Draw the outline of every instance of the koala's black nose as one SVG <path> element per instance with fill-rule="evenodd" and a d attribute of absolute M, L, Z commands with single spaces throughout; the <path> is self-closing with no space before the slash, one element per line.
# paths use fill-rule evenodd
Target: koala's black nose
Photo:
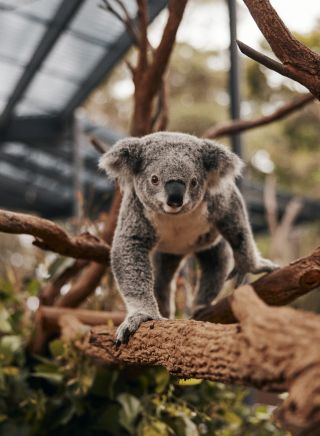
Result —
<path fill-rule="evenodd" d="M 186 186 L 185 188 L 185 183 L 179 180 L 174 180 L 167 182 L 165 185 L 165 189 L 167 196 L 167 205 L 171 207 L 178 207 L 182 206 L 183 202 L 183 197 L 185 192 Z"/>

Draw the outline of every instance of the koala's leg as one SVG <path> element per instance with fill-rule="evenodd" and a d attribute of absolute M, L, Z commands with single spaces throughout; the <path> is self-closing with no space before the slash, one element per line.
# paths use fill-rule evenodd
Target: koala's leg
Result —
<path fill-rule="evenodd" d="M 127 342 L 131 334 L 133 334 L 143 322 L 152 319 L 162 319 L 154 294 L 154 285 L 153 270 L 151 260 L 151 254 L 156 242 L 156 237 L 155 232 L 151 225 L 144 216 L 142 206 L 132 194 L 132 197 L 125 197 L 121 206 L 120 214 L 111 250 L 111 267 L 119 289 L 127 308 L 128 313 L 123 323 L 119 326 L 116 336 L 116 343 L 123 343 Z"/>
<path fill-rule="evenodd" d="M 233 251 L 235 266 L 234 270 L 230 274 L 229 278 L 235 277 L 235 285 L 236 287 L 243 283 L 248 272 L 253 273 L 270 272 L 279 267 L 268 259 L 262 258 L 256 246 L 249 221 L 247 211 L 241 195 L 236 187 L 228 202 L 228 207 L 216 222 L 218 229 L 223 236 L 229 243 Z"/>
<path fill-rule="evenodd" d="M 200 281 L 197 294 L 196 294 L 194 302 L 194 312 L 210 304 L 222 289 L 227 277 L 230 266 L 230 251 L 227 246 L 226 241 L 222 239 L 213 247 L 207 250 L 195 253 L 199 263 L 201 272 Z"/>
<path fill-rule="evenodd" d="M 178 267 L 181 261 L 182 257 L 177 255 L 164 253 L 156 252 L 153 259 L 155 287 L 154 288 L 156 297 L 161 315 L 168 318 L 170 314 L 170 284 L 174 274 Z"/>

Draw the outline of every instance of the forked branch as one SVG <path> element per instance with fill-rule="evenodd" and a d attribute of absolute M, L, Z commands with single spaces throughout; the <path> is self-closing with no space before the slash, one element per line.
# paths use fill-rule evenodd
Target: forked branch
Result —
<path fill-rule="evenodd" d="M 308 88 L 311 93 L 320 100 L 320 55 L 314 52 L 300 42 L 292 35 L 268 0 L 243 0 L 256 23 L 270 45 L 272 50 L 281 62 L 281 63 L 275 61 L 258 52 L 242 43 L 239 44 L 240 48 L 245 54 L 275 71 L 298 82 Z"/>

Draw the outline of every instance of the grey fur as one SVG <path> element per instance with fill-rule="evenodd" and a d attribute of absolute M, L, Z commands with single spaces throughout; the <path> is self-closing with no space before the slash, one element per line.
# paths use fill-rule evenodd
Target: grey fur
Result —
<path fill-rule="evenodd" d="M 158 132 L 141 138 L 127 138 L 118 142 L 101 159 L 99 165 L 110 175 L 118 179 L 123 192 L 123 199 L 111 251 L 111 264 L 119 288 L 127 307 L 128 315 L 117 331 L 117 343 L 126 342 L 143 321 L 150 319 L 158 319 L 169 314 L 169 283 L 182 257 L 194 252 L 200 263 L 202 274 L 194 305 L 196 310 L 211 303 L 223 286 L 228 273 L 231 246 L 235 265 L 232 275 L 236 277 L 236 286 L 243 282 L 247 273 L 269 272 L 276 268 L 275 264 L 261 257 L 255 244 L 243 199 L 235 184 L 235 178 L 239 176 L 243 165 L 241 160 L 225 147 L 214 142 L 179 133 Z M 175 208 L 169 206 L 166 187 L 170 181 L 177 181 L 185 186 L 182 206 Z"/>

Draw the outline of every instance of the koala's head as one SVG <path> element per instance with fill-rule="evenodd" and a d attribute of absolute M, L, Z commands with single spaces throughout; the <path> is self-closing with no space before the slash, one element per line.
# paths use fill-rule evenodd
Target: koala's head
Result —
<path fill-rule="evenodd" d="M 241 172 L 242 162 L 236 155 L 223 146 L 212 141 L 185 134 L 168 132 L 159 132 L 139 138 L 127 138 L 119 141 L 100 159 L 99 166 L 106 171 L 108 175 L 118 179 L 122 188 L 134 187 L 136 194 L 145 207 L 159 213 L 173 214 L 180 213 L 186 213 L 193 210 L 199 205 L 208 189 L 219 190 L 224 185 L 224 181 L 233 181 Z"/>

